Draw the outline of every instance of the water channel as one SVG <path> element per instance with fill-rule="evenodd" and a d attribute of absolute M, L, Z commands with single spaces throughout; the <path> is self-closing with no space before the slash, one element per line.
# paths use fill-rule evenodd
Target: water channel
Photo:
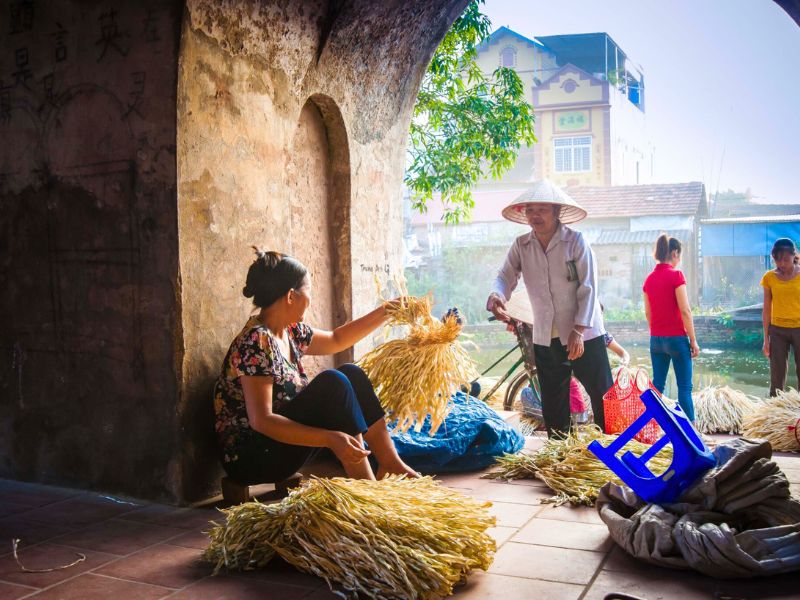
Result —
<path fill-rule="evenodd" d="M 767 397 L 769 388 L 769 370 L 768 359 L 764 357 L 758 348 L 717 347 L 702 348 L 700 356 L 694 361 L 693 383 L 695 392 L 708 385 L 722 386 L 727 385 L 742 392 L 760 397 Z M 482 372 L 507 351 L 514 344 L 513 337 L 506 333 L 508 344 L 502 347 L 496 344 L 482 344 L 478 349 L 470 352 Z M 632 366 L 641 365 L 651 374 L 649 347 L 646 343 L 627 343 L 620 340 L 631 356 Z M 513 364 L 513 360 L 519 357 L 519 353 L 515 352 L 489 372 L 488 376 L 500 376 Z M 673 398 L 678 396 L 672 368 L 664 391 L 667 396 Z M 788 385 L 795 386 L 794 363 L 790 357 Z M 614 354 L 610 354 L 612 366 L 619 364 Z"/>

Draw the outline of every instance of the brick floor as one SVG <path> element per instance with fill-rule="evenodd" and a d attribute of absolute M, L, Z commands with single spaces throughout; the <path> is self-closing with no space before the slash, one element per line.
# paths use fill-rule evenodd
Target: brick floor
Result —
<path fill-rule="evenodd" d="M 188 509 L 127 500 L 78 491 L 0 479 L 0 600 L 27 598 L 60 600 L 143 599 L 169 598 L 198 600 L 248 598 L 322 600 L 335 598 L 322 579 L 299 572 L 280 560 L 259 571 L 211 576 L 211 567 L 199 560 L 209 522 L 221 517 L 213 507 Z M 594 508 L 543 505 L 539 501 L 551 494 L 540 481 L 497 482 L 479 478 L 481 473 L 441 475 L 443 484 L 479 499 L 490 501 L 498 522 L 490 531 L 499 547 L 490 571 L 473 573 L 465 584 L 457 587 L 454 597 L 465 600 L 490 599 L 578 600 L 601 599 L 609 592 L 623 592 L 650 600 L 665 599 L 692 600 L 696 598 L 739 599 L 800 598 L 800 574 L 759 580 L 719 581 L 692 572 L 676 571 L 645 564 L 628 556 L 612 543 Z M 21 538 L 19 558 L 28 568 L 44 568 L 70 563 L 81 553 L 87 558 L 72 568 L 44 573 L 22 573 L 11 555 L 11 538 Z M 797 492 L 800 488 L 800 455 L 780 453 L 775 457 Z M 528 439 L 528 447 L 536 447 L 542 440 Z"/>

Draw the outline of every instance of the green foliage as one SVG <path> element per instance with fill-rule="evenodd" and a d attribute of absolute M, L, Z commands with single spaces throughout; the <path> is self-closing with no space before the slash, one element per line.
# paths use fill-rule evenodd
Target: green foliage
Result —
<path fill-rule="evenodd" d="M 753 348 L 760 348 L 763 342 L 763 332 L 759 329 L 746 329 L 736 328 L 733 332 L 732 340 L 734 345 Z"/>
<path fill-rule="evenodd" d="M 606 74 L 606 77 L 609 83 L 615 87 L 622 90 L 627 83 L 627 74 L 625 68 L 623 68 L 609 70 Z"/>
<path fill-rule="evenodd" d="M 477 48 L 490 34 L 491 21 L 479 9 L 484 0 L 473 0 L 449 30 L 434 55 L 422 82 L 415 107 L 409 135 L 409 166 L 405 175 L 405 183 L 410 190 L 413 208 L 424 213 L 435 192 L 440 192 L 445 209 L 444 217 L 445 223 L 457 223 L 467 219 L 474 204 L 470 190 L 483 175 L 490 174 L 495 180 L 512 167 L 522 144 L 529 145 L 535 143 L 533 110 L 525 99 L 523 83 L 513 69 L 500 67 L 489 77 L 485 77 L 476 62 Z"/>
<path fill-rule="evenodd" d="M 751 282 L 746 284 L 741 283 L 735 275 L 724 275 L 720 277 L 716 287 L 722 298 L 732 301 L 738 306 L 745 306 L 753 304 L 761 300 L 763 292 L 758 283 Z"/>
<path fill-rule="evenodd" d="M 724 313 L 717 315 L 717 322 L 724 327 L 728 328 L 732 328 L 734 324 L 733 319 L 731 314 L 727 313 Z"/>
<path fill-rule="evenodd" d="M 468 324 L 486 323 L 490 314 L 485 307 L 491 284 L 498 267 L 502 264 L 507 252 L 507 247 L 444 247 L 442 256 L 431 258 L 427 267 L 420 269 L 407 269 L 405 273 L 410 295 L 424 295 L 432 291 L 435 303 L 433 309 L 434 315 L 442 316 L 449 307 L 457 306 Z"/>
<path fill-rule="evenodd" d="M 761 327 L 742 327 L 737 325 L 733 317 L 730 313 L 721 313 L 716 316 L 716 321 L 723 327 L 730 330 L 730 342 L 736 346 L 755 348 L 760 347 L 763 342 L 763 333 Z"/>
<path fill-rule="evenodd" d="M 614 308 L 606 308 L 603 314 L 603 318 L 605 322 L 643 321 L 647 320 L 643 308 L 620 309 Z"/>

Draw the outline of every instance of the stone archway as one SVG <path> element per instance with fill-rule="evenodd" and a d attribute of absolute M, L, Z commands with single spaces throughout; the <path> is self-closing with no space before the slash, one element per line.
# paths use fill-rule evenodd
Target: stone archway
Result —
<path fill-rule="evenodd" d="M 318 328 L 332 329 L 348 319 L 352 314 L 350 264 L 350 165 L 346 130 L 338 108 L 333 100 L 323 95 L 314 95 L 306 102 L 301 111 L 289 150 L 286 171 L 286 181 L 291 207 L 291 216 L 287 250 L 307 266 L 311 274 L 313 301 L 306 318 L 309 324 Z M 350 359 L 353 353 L 347 351 L 344 356 L 308 357 L 306 365 L 310 375 Z"/>

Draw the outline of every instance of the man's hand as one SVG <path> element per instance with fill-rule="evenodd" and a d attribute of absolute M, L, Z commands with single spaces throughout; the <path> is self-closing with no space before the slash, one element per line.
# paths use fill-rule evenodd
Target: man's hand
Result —
<path fill-rule="evenodd" d="M 364 449 L 356 438 L 343 432 L 331 431 L 330 434 L 328 446 L 334 453 L 339 461 L 343 464 L 350 463 L 358 463 L 368 456 L 370 452 Z"/>
<path fill-rule="evenodd" d="M 769 339 L 766 335 L 764 341 L 762 348 L 762 351 L 765 357 L 769 358 L 770 354 L 770 343 Z"/>
<path fill-rule="evenodd" d="M 567 348 L 568 352 L 568 360 L 574 360 L 581 357 L 584 352 L 584 345 L 582 333 L 574 330 L 569 335 Z"/>
<path fill-rule="evenodd" d="M 487 305 L 492 313 L 499 321 L 506 322 L 510 321 L 510 317 L 506 311 L 505 302 L 498 294 L 492 293 L 487 301 Z"/>
<path fill-rule="evenodd" d="M 690 355 L 692 359 L 696 358 L 699 354 L 700 352 L 700 348 L 696 340 L 692 340 L 691 342 L 690 340 Z"/>

